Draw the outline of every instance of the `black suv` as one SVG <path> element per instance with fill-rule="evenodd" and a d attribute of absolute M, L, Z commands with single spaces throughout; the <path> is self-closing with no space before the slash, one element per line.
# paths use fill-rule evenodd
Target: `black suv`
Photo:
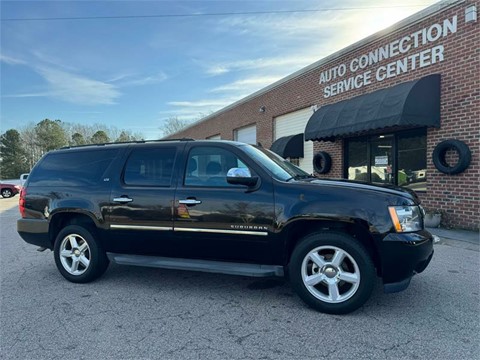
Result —
<path fill-rule="evenodd" d="M 53 250 L 56 264 L 61 274 L 69 281 L 81 283 L 92 281 L 104 273 L 110 261 L 123 264 L 252 276 L 283 276 L 288 274 L 295 291 L 310 306 L 323 312 L 340 314 L 356 310 L 370 297 L 376 275 L 382 277 L 386 293 L 400 291 L 408 287 L 412 275 L 423 271 L 433 256 L 433 237 L 423 228 L 423 212 L 415 193 L 396 187 L 382 187 L 342 180 L 321 180 L 308 174 L 268 150 L 238 142 L 178 140 L 99 145 L 62 149 L 47 153 L 33 169 L 20 196 L 20 210 L 22 217 L 17 223 L 18 232 L 26 242 Z"/>

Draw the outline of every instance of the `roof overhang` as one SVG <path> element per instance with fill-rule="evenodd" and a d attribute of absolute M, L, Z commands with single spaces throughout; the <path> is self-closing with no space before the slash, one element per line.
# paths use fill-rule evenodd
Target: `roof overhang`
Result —
<path fill-rule="evenodd" d="M 440 74 L 433 74 L 420 79 L 402 83 L 389 88 L 379 90 L 363 95 L 322 107 L 313 114 L 307 124 L 305 131 L 305 140 L 332 141 L 336 138 L 343 137 L 375 130 L 386 128 L 440 127 Z"/>
<path fill-rule="evenodd" d="M 301 134 L 294 135 L 278 138 L 272 145 L 270 149 L 277 154 L 284 158 L 297 158 L 304 157 L 304 136 L 301 132 Z"/>

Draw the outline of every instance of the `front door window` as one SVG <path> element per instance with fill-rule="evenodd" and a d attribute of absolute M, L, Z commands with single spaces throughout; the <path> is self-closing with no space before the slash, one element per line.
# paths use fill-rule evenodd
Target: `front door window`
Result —
<path fill-rule="evenodd" d="M 393 156 L 392 152 L 393 144 L 393 135 L 381 135 L 376 138 L 372 139 L 370 143 L 370 172 L 371 170 L 370 181 L 373 183 L 390 184 L 394 184 L 393 167 Z"/>

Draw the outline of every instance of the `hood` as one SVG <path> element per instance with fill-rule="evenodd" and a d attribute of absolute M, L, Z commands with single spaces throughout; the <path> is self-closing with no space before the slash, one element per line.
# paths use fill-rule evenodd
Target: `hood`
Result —
<path fill-rule="evenodd" d="M 331 186 L 370 191 L 381 192 L 404 197 L 412 200 L 419 205 L 420 201 L 417 195 L 413 190 L 407 188 L 386 184 L 382 185 L 343 179 L 305 179 L 298 182 L 307 182 L 310 184 L 315 184 L 325 186 Z"/>

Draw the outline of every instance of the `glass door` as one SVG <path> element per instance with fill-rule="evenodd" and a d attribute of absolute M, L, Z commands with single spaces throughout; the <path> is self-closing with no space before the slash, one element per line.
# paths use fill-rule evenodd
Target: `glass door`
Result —
<path fill-rule="evenodd" d="M 393 135 L 381 135 L 371 139 L 370 144 L 370 170 L 371 182 L 385 184 L 395 184 L 395 181 L 393 169 L 393 151 L 394 139 Z"/>

